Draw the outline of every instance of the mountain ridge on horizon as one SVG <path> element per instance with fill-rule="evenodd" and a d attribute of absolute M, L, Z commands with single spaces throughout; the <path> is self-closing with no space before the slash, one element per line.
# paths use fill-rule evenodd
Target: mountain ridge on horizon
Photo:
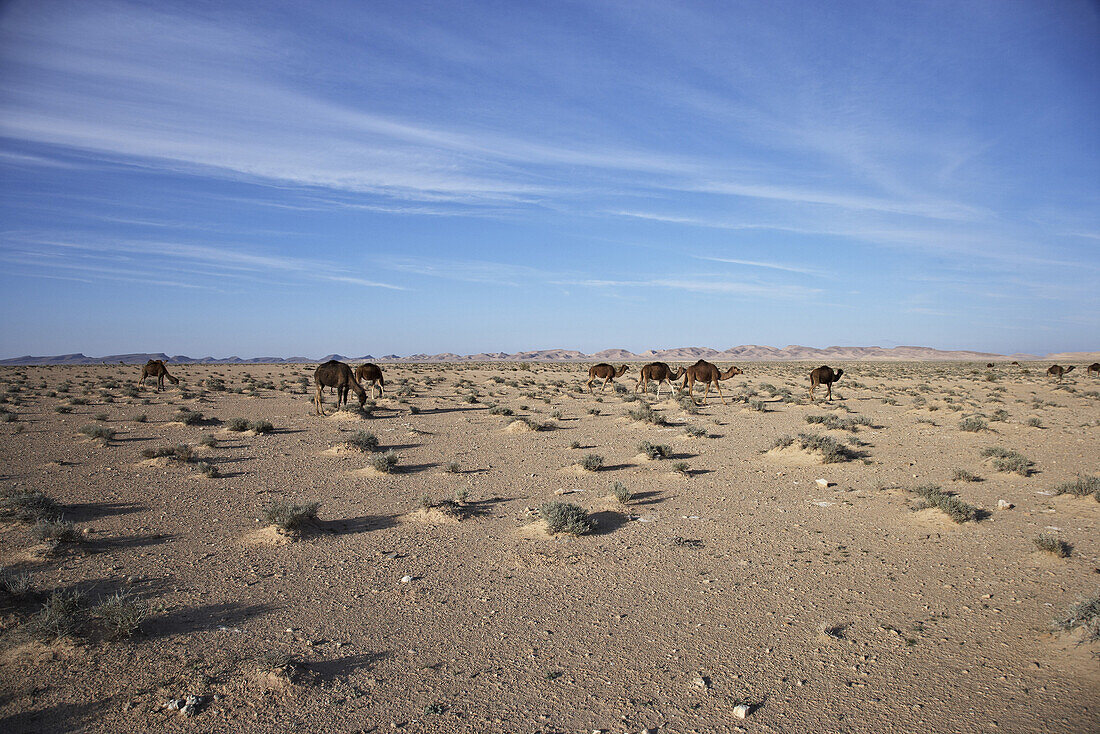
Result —
<path fill-rule="evenodd" d="M 763 345 L 741 345 L 720 351 L 709 347 L 684 347 L 668 349 L 651 349 L 638 353 L 616 348 L 606 349 L 589 354 L 576 350 L 560 349 L 527 350 L 509 354 L 503 352 L 460 355 L 452 353 L 374 356 L 369 354 L 353 357 L 333 353 L 317 359 L 299 356 L 287 357 L 193 357 L 160 353 L 131 353 L 92 357 L 79 353 L 50 356 L 23 356 L 0 360 L 0 366 L 92 365 L 117 363 L 142 364 L 151 359 L 161 359 L 170 364 L 290 364 L 323 362 L 332 359 L 357 362 L 410 363 L 512 362 L 521 361 L 559 362 L 620 361 L 657 361 L 682 362 L 704 359 L 715 361 L 796 361 L 813 360 L 856 361 L 962 361 L 1079 359 L 1094 359 L 1100 352 L 1062 352 L 1038 355 L 1024 353 L 1004 354 L 966 350 L 945 350 L 917 346 L 877 347 L 833 346 L 818 348 L 790 345 L 780 348 Z"/>

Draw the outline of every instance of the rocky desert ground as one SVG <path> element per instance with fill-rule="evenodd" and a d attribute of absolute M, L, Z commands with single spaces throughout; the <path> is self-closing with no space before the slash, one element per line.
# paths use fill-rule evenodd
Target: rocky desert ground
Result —
<path fill-rule="evenodd" d="M 746 363 L 703 407 L 667 393 L 634 396 L 639 364 L 602 392 L 586 393 L 587 366 L 544 364 L 387 365 L 385 396 L 340 412 L 326 390 L 327 417 L 313 415 L 313 365 L 169 366 L 181 384 L 140 388 L 134 365 L 0 369 L 0 587 L 0 730 L 7 732 L 282 731 L 525 732 L 1087 732 L 1100 730 L 1100 382 L 1079 365 L 1059 383 L 1044 376 L 1046 364 L 845 363 L 831 402 L 807 400 L 809 363 Z M 556 515 L 566 515 L 577 535 L 547 525 Z"/>

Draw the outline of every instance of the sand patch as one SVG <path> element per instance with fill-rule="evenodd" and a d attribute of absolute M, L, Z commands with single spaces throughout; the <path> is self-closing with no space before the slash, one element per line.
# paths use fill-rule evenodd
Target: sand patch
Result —
<path fill-rule="evenodd" d="M 520 537 L 528 539 L 539 540 L 546 540 L 553 539 L 555 536 L 549 533 L 545 521 L 539 520 L 537 521 L 517 528 L 515 534 Z"/>
<path fill-rule="evenodd" d="M 156 457 L 152 458 L 144 459 L 135 463 L 133 466 L 147 468 L 154 468 L 165 467 L 169 464 L 170 460 L 168 457 Z"/>
<path fill-rule="evenodd" d="M 811 465 L 819 465 L 823 463 L 821 455 L 815 452 L 804 450 L 796 443 L 783 448 L 776 448 L 765 452 L 764 457 L 768 460 L 786 464 L 790 464 L 802 466 Z"/>
<path fill-rule="evenodd" d="M 377 478 L 382 478 L 394 476 L 395 474 L 400 473 L 396 469 L 388 473 L 380 471 L 371 466 L 367 466 L 360 469 L 353 470 L 347 473 L 350 475 Z"/>
<path fill-rule="evenodd" d="M 460 522 L 460 518 L 439 508 L 435 507 L 424 508 L 422 507 L 412 512 L 401 515 L 399 519 L 410 522 L 415 522 L 436 525 L 456 524 Z"/>
<path fill-rule="evenodd" d="M 366 420 L 365 416 L 356 413 L 340 410 L 325 416 L 328 420 L 341 421 L 357 421 Z"/>
<path fill-rule="evenodd" d="M 508 425 L 504 430 L 504 432 L 513 434 L 520 433 L 527 433 L 534 432 L 535 428 L 523 421 L 515 420 Z"/>
<path fill-rule="evenodd" d="M 911 523 L 921 528 L 939 531 L 943 531 L 959 529 L 961 526 L 953 521 L 940 509 L 933 507 L 929 507 L 909 513 L 908 518 Z"/>
<path fill-rule="evenodd" d="M 250 547 L 287 545 L 298 538 L 280 530 L 277 526 L 271 525 L 246 533 L 241 539 L 242 544 Z"/>
<path fill-rule="evenodd" d="M 337 456 L 363 455 L 365 452 L 355 447 L 348 443 L 341 443 L 333 446 L 320 452 L 322 454 L 320 455 Z"/>

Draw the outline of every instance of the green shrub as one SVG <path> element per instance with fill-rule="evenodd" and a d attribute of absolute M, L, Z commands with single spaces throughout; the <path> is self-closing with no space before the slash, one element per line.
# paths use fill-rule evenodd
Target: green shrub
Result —
<path fill-rule="evenodd" d="M 944 491 L 938 486 L 929 484 L 916 487 L 909 491 L 922 499 L 929 506 L 935 507 L 941 510 L 957 523 L 961 523 L 978 519 L 978 509 L 964 502 L 951 492 Z"/>
<path fill-rule="evenodd" d="M 633 420 L 648 423 L 659 426 L 663 426 L 667 425 L 667 420 L 659 413 L 653 410 L 648 403 L 642 402 L 639 406 L 629 411 L 627 415 Z"/>
<path fill-rule="evenodd" d="M 560 502 L 550 502 L 542 505 L 539 510 L 539 514 L 546 524 L 548 532 L 552 534 L 565 533 L 576 535 L 582 535 L 592 531 L 595 527 L 595 523 L 589 517 L 587 511 L 577 505 Z"/>
<path fill-rule="evenodd" d="M 291 504 L 284 501 L 279 501 L 268 505 L 263 510 L 262 519 L 267 523 L 288 532 L 299 532 L 308 524 L 316 521 L 320 502 L 314 502 L 303 504 Z"/>
<path fill-rule="evenodd" d="M 130 592 L 120 591 L 100 602 L 91 612 L 93 617 L 97 618 L 106 629 L 110 637 L 117 639 L 132 637 L 140 630 L 140 626 L 150 613 L 150 609 L 148 603 L 134 596 Z"/>
<path fill-rule="evenodd" d="M 980 452 L 983 457 L 992 458 L 992 464 L 997 471 L 1009 473 L 1015 473 L 1025 477 L 1031 475 L 1034 462 L 1013 450 L 1009 450 L 999 447 L 987 447 Z"/>
<path fill-rule="evenodd" d="M 210 448 L 215 448 L 217 445 L 217 437 L 213 434 L 205 434 L 200 438 L 199 445 Z"/>
<path fill-rule="evenodd" d="M 619 503 L 626 504 L 632 499 L 632 494 L 622 482 L 616 481 L 609 484 L 609 494 L 614 497 Z"/>
<path fill-rule="evenodd" d="M 594 472 L 599 470 L 603 466 L 604 458 L 597 454 L 591 453 L 585 455 L 578 464 L 585 470 Z"/>
<path fill-rule="evenodd" d="M 62 515 L 61 507 L 56 501 L 40 492 L 20 489 L 8 488 L 0 491 L 0 516 L 27 523 L 58 518 Z"/>
<path fill-rule="evenodd" d="M 1081 627 L 1084 631 L 1084 640 L 1090 642 L 1100 640 L 1100 593 L 1089 598 L 1083 599 L 1069 607 L 1063 616 L 1053 621 L 1053 628 L 1057 631 L 1072 631 Z"/>
<path fill-rule="evenodd" d="M 685 435 L 692 438 L 705 438 L 708 434 L 706 430 L 700 427 L 694 426 L 686 426 L 684 430 Z"/>
<path fill-rule="evenodd" d="M 186 425 L 199 425 L 203 420 L 203 413 L 181 408 L 176 415 L 176 420 Z"/>
<path fill-rule="evenodd" d="M 75 544 L 83 542 L 84 538 L 76 528 L 73 522 L 57 518 L 51 519 L 45 518 L 38 520 L 31 530 L 31 535 L 36 541 L 54 544 L 64 543 Z"/>
<path fill-rule="evenodd" d="M 273 424 L 265 420 L 260 420 L 258 421 L 250 421 L 248 424 L 248 428 L 253 432 L 261 435 L 270 433 L 274 431 L 274 427 Z"/>
<path fill-rule="evenodd" d="M 347 445 L 362 452 L 371 452 L 378 448 L 379 444 L 378 438 L 372 433 L 364 431 L 358 431 L 347 440 Z"/>
<path fill-rule="evenodd" d="M 799 433 L 799 440 L 802 449 L 816 452 L 821 454 L 824 463 L 835 463 L 852 460 L 855 456 L 852 451 L 829 436 L 823 436 L 819 434 L 813 434 Z"/>
<path fill-rule="evenodd" d="M 44 643 L 74 635 L 81 626 L 85 603 L 83 595 L 79 592 L 54 591 L 47 599 L 42 609 L 30 619 L 26 626 L 27 632 Z"/>
<path fill-rule="evenodd" d="M 638 452 L 647 456 L 651 459 L 666 459 L 672 456 L 672 451 L 670 447 L 666 445 L 656 445 L 648 441 L 644 441 L 637 446 Z"/>
<path fill-rule="evenodd" d="M 375 455 L 371 462 L 371 466 L 377 471 L 382 473 L 389 474 L 394 472 L 399 461 L 399 458 L 394 451 L 390 450 L 383 454 Z"/>
<path fill-rule="evenodd" d="M 1060 558 L 1067 558 L 1071 553 L 1072 547 L 1066 542 L 1047 534 L 1041 534 L 1033 539 L 1033 543 L 1038 549 L 1056 556 Z"/>
<path fill-rule="evenodd" d="M 220 476 L 220 472 L 214 464 L 204 461 L 200 461 L 195 466 L 196 470 L 198 471 L 208 478 L 217 478 Z"/>
<path fill-rule="evenodd" d="M 228 430 L 235 432 L 243 432 L 249 430 L 249 420 L 242 418 L 232 418 L 227 425 Z"/>
<path fill-rule="evenodd" d="M 1091 494 L 1100 502 L 1100 476 L 1092 476 L 1078 475 L 1075 480 L 1057 485 L 1053 490 L 1056 495 L 1069 494 L 1078 497 L 1083 497 Z"/>
<path fill-rule="evenodd" d="M 982 477 L 978 476 L 960 468 L 954 468 L 952 479 L 955 481 L 978 482 L 982 481 Z"/>
<path fill-rule="evenodd" d="M 988 429 L 987 423 L 980 416 L 972 415 L 962 420 L 959 424 L 959 429 L 966 432 L 977 432 Z"/>
<path fill-rule="evenodd" d="M 90 438 L 101 441 L 105 444 L 109 442 L 115 435 L 115 431 L 105 426 L 100 425 L 88 424 L 79 429 L 80 433 Z"/>
<path fill-rule="evenodd" d="M 494 415 L 498 415 L 509 416 L 513 415 L 514 411 L 512 409 L 505 406 L 500 406 L 498 405 L 491 408 L 490 407 L 489 414 Z"/>

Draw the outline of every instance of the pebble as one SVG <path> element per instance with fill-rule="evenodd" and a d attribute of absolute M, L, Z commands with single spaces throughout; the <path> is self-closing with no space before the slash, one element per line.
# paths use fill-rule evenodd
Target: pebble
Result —
<path fill-rule="evenodd" d="M 999 499 L 997 505 L 998 509 L 1010 509 L 1014 508 L 1014 504 L 1003 499 Z"/>
<path fill-rule="evenodd" d="M 413 577 L 410 575 L 404 575 L 400 580 L 401 583 L 408 583 L 412 581 Z"/>
<path fill-rule="evenodd" d="M 829 487 L 832 483 L 827 480 L 823 478 L 818 478 L 816 481 L 817 484 L 823 487 Z"/>
<path fill-rule="evenodd" d="M 739 719 L 745 719 L 750 712 L 750 706 L 746 704 L 740 704 L 735 706 L 733 710 L 735 716 Z"/>

